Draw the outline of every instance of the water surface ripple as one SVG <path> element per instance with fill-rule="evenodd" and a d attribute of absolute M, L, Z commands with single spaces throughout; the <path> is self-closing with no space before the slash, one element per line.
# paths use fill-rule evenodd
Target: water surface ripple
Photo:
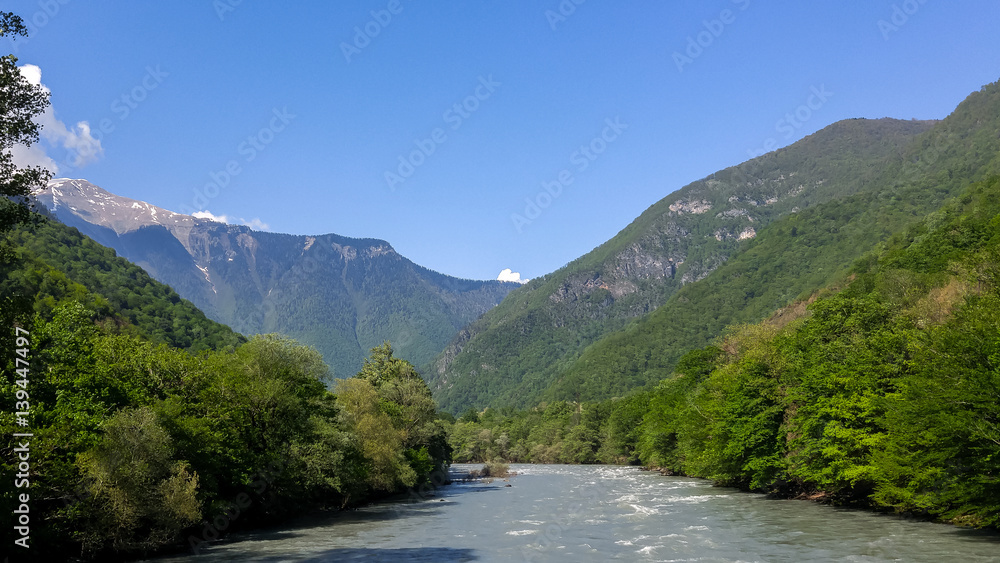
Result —
<path fill-rule="evenodd" d="M 239 562 L 331 562 L 352 561 L 483 562 L 534 561 L 600 562 L 609 561 L 787 562 L 822 561 L 865 562 L 890 561 L 1000 561 L 1000 536 L 884 515 L 837 509 L 803 501 L 772 499 L 713 486 L 702 480 L 666 477 L 632 468 L 599 466 L 512 465 L 519 474 L 507 482 L 458 483 L 439 489 L 425 501 L 382 503 L 330 516 L 315 516 L 293 522 L 283 529 L 243 534 L 204 548 L 196 561 Z M 159 561 L 190 561 L 191 554 L 160 559 Z M 464 471 L 468 466 L 455 466 L 452 471 Z"/>

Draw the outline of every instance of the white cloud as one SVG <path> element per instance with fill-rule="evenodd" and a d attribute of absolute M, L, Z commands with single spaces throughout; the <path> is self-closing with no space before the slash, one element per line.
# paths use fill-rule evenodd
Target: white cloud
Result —
<path fill-rule="evenodd" d="M 247 226 L 255 230 L 262 231 L 269 231 L 270 229 L 269 225 L 265 223 L 259 218 L 254 218 L 248 221 L 242 218 L 240 221 L 243 225 Z"/>
<path fill-rule="evenodd" d="M 197 218 L 206 219 L 220 223 L 244 225 L 259 231 L 270 231 L 270 226 L 259 218 L 254 218 L 250 220 L 232 218 L 227 215 L 216 215 L 206 209 L 192 214 L 193 217 Z"/>
<path fill-rule="evenodd" d="M 230 222 L 229 217 L 225 215 L 215 215 L 206 209 L 202 211 L 197 211 L 191 215 L 196 218 L 206 219 L 217 222 L 229 224 Z"/>
<path fill-rule="evenodd" d="M 52 148 L 63 148 L 67 153 L 61 164 L 74 168 L 79 168 L 97 160 L 103 155 L 103 148 L 99 140 L 92 136 L 89 123 L 82 120 L 72 127 L 67 127 L 66 124 L 56 118 L 54 109 L 50 104 L 41 115 L 36 116 L 35 122 L 41 126 L 40 136 Z M 51 158 L 37 143 L 30 147 L 14 146 L 11 153 L 17 166 L 44 166 L 57 175 L 61 171 L 55 159 Z M 20 74 L 34 85 L 40 85 L 44 91 L 49 92 L 48 88 L 41 83 L 41 69 L 35 65 L 27 64 L 19 67 Z"/>
<path fill-rule="evenodd" d="M 31 146 L 27 146 L 18 144 L 11 147 L 11 155 L 15 164 L 20 167 L 29 167 L 40 166 L 58 174 L 58 167 L 54 160 L 47 155 L 45 151 L 36 143 Z"/>
<path fill-rule="evenodd" d="M 508 268 L 501 271 L 497 278 L 498 281 L 502 281 L 515 282 L 523 284 L 531 280 L 526 279 L 522 280 L 519 272 L 513 272 Z"/>

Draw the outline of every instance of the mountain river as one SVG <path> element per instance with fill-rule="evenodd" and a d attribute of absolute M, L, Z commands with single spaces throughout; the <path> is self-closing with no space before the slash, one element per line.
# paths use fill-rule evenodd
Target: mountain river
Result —
<path fill-rule="evenodd" d="M 668 477 L 630 467 L 596 466 L 511 465 L 518 474 L 505 481 L 453 483 L 430 493 L 425 500 L 376 503 L 358 510 L 295 520 L 282 528 L 235 535 L 227 539 L 207 544 L 196 557 L 191 553 L 162 558 L 155 561 L 277 562 L 282 561 L 328 562 L 354 561 L 485 562 L 549 561 L 584 562 L 624 561 L 779 562 L 842 561 L 847 562 L 908 561 L 946 562 L 1000 561 L 1000 536 L 955 527 L 857 511 L 838 509 L 802 500 L 777 500 L 724 488 L 696 479 Z M 481 466 L 456 465 L 451 469 L 455 475 Z"/>

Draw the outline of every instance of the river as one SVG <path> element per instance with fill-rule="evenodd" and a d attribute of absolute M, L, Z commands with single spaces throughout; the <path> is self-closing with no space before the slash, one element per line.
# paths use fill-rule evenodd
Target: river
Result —
<path fill-rule="evenodd" d="M 646 561 L 753 562 L 1000 561 L 1000 536 L 938 524 L 912 521 L 898 517 L 838 509 L 806 501 L 782 500 L 715 487 L 703 480 L 669 477 L 628 467 L 600 466 L 515 465 L 510 468 L 519 474 L 506 481 L 456 483 L 438 489 L 425 500 L 378 503 L 353 511 L 301 519 L 281 529 L 242 534 L 203 548 L 196 561 L 237 562 L 305 561 L 310 562 L 373 561 L 467 562 L 564 561 L 569 562 Z M 158 559 L 158 563 L 191 561 L 191 554 Z M 453 471 L 465 471 L 470 466 L 454 466 Z"/>

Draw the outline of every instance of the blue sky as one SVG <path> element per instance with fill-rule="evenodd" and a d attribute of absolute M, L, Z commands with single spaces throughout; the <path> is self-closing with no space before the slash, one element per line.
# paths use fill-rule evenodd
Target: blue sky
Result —
<path fill-rule="evenodd" d="M 451 275 L 485 280 L 508 267 L 530 278 L 550 272 L 608 240 L 652 204 L 690 182 L 748 159 L 751 153 L 791 143 L 838 120 L 851 117 L 944 118 L 971 92 L 1000 78 L 1000 13 L 994 1 L 878 0 L 851 3 L 742 0 L 613 2 L 569 0 L 464 3 L 423 0 L 365 0 L 356 2 L 216 0 L 151 3 L 114 1 L 7 1 L 4 8 L 28 20 L 31 38 L 2 46 L 41 70 L 41 81 L 51 90 L 54 115 L 79 142 L 85 121 L 102 150 L 86 160 L 56 139 L 43 146 L 65 176 L 85 178 L 113 192 L 179 211 L 203 209 L 234 222 L 255 221 L 277 232 L 382 238 L 417 263 Z"/>

